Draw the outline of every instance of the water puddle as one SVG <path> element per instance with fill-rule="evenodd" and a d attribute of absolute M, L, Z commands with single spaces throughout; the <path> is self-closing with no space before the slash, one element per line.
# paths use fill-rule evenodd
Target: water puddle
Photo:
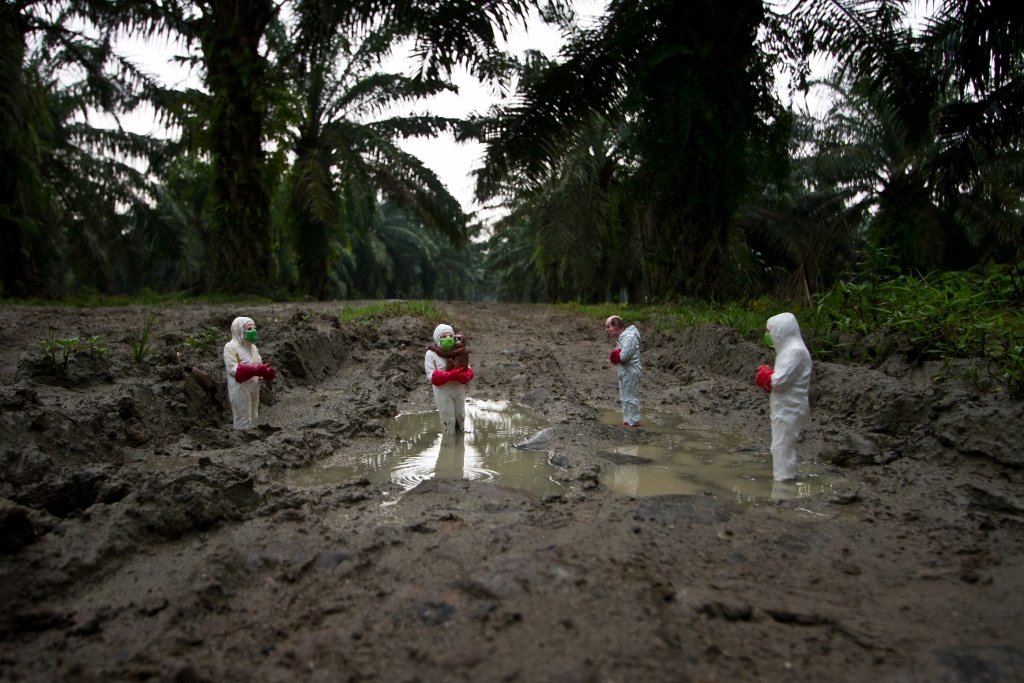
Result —
<path fill-rule="evenodd" d="M 385 429 L 392 443 L 383 452 L 370 454 L 339 452 L 316 467 L 291 470 L 283 474 L 284 483 L 299 487 L 315 487 L 364 477 L 375 482 L 394 482 L 407 490 L 428 479 L 479 479 L 522 490 L 541 497 L 560 493 L 564 490 L 553 478 L 559 469 L 548 462 L 546 453 L 517 450 L 513 445 L 545 427 L 546 423 L 522 408 L 503 401 L 486 401 L 466 398 L 466 434 L 439 434 L 440 421 L 436 411 L 398 415 Z"/>
<path fill-rule="evenodd" d="M 840 473 L 828 470 L 820 464 L 801 461 L 795 481 L 775 482 L 772 476 L 771 456 L 767 444 L 753 443 L 747 435 L 707 431 L 688 425 L 683 418 L 673 415 L 644 413 L 641 429 L 654 437 L 641 444 L 622 446 L 607 454 L 612 462 L 602 466 L 602 482 L 617 493 L 640 497 L 670 494 L 711 495 L 741 503 L 754 503 L 765 500 L 802 498 L 831 493 L 847 481 Z M 621 412 L 601 411 L 600 422 L 611 425 L 621 425 Z"/>
<path fill-rule="evenodd" d="M 377 452 L 340 451 L 317 466 L 284 471 L 280 476 L 287 485 L 308 488 L 365 478 L 375 482 L 392 482 L 407 490 L 428 479 L 476 479 L 520 489 L 541 497 L 565 492 L 556 479 L 559 469 L 548 461 L 548 452 L 517 449 L 513 446 L 530 438 L 549 425 L 524 408 L 502 401 L 486 401 L 469 398 L 466 402 L 466 434 L 440 435 L 440 421 L 435 411 L 399 415 L 386 426 L 388 446 Z M 751 505 L 764 501 L 826 495 L 850 485 L 840 474 L 819 464 L 801 461 L 796 481 L 773 482 L 771 457 L 766 444 L 752 441 L 749 435 L 702 430 L 677 415 L 644 413 L 641 440 L 603 452 L 600 479 L 611 490 L 622 495 L 644 497 L 670 494 L 709 495 Z M 604 409 L 598 418 L 602 424 L 621 426 L 621 413 Z"/>

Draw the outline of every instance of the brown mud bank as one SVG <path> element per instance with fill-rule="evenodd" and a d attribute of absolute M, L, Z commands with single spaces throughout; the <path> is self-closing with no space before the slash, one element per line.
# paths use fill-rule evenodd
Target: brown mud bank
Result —
<path fill-rule="evenodd" d="M 421 359 L 435 322 L 410 317 L 342 325 L 337 303 L 176 307 L 153 320 L 152 346 L 143 363 L 130 363 L 130 341 L 149 313 L 144 309 L 0 308 L 0 634 L 0 678 L 5 680 L 334 681 L 1018 681 L 1024 679 L 1020 608 L 1024 584 L 1024 501 L 1021 496 L 1021 402 L 978 391 L 938 368 L 890 363 L 880 368 L 816 363 L 812 389 L 812 423 L 800 447 L 800 461 L 841 471 L 847 484 L 825 495 L 742 503 L 717 495 L 622 496 L 607 486 L 612 453 L 650 438 L 647 430 L 623 430 L 600 423 L 600 410 L 616 408 L 617 390 L 601 322 L 541 306 L 437 304 L 470 340 L 474 399 L 513 401 L 549 424 L 543 448 L 558 470 L 559 493 L 540 497 L 489 482 L 429 479 L 410 490 L 358 476 L 321 486 L 291 486 L 280 474 L 346 455 L 385 453 L 393 444 L 387 427 L 399 413 L 432 410 Z M 753 384 L 753 369 L 772 355 L 728 330 L 706 327 L 671 334 L 643 329 L 643 408 L 702 428 L 743 434 L 764 453 L 769 439 L 767 400 Z M 274 385 L 264 391 L 258 430 L 232 431 L 220 352 L 234 316 L 252 316 L 260 328 L 262 354 L 278 371 Z M 49 360 L 39 346 L 51 327 L 59 338 L 100 336 L 110 350 Z"/>

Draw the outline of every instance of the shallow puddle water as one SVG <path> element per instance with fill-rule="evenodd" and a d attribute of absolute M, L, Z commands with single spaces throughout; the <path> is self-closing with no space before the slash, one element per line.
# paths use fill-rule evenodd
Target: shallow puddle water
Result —
<path fill-rule="evenodd" d="M 377 482 L 394 482 L 407 490 L 428 479 L 480 479 L 523 490 L 541 497 L 565 492 L 555 478 L 559 469 L 548 461 L 548 453 L 514 448 L 549 425 L 526 409 L 504 401 L 486 401 L 469 398 L 466 402 L 466 434 L 441 435 L 437 411 L 399 415 L 385 427 L 390 443 L 386 449 L 371 454 L 341 451 L 314 467 L 287 470 L 280 475 L 286 484 L 299 487 L 314 487 L 362 478 Z M 769 500 L 802 498 L 830 493 L 847 480 L 817 463 L 800 462 L 796 481 L 773 482 L 771 460 L 767 445 L 753 442 L 748 435 L 703 430 L 672 414 L 644 413 L 642 443 L 623 445 L 602 454 L 600 481 L 618 494 L 641 497 L 671 494 L 710 495 L 740 503 L 754 504 Z M 603 409 L 599 419 L 604 424 L 621 426 L 621 413 Z"/>
<path fill-rule="evenodd" d="M 828 470 L 819 464 L 800 461 L 796 480 L 778 483 L 773 480 L 771 457 L 767 444 L 753 443 L 747 435 L 707 431 L 688 425 L 683 418 L 673 415 L 644 413 L 640 428 L 654 437 L 640 444 L 617 447 L 609 456 L 614 462 L 602 466 L 602 482 L 617 493 L 639 497 L 672 494 L 711 495 L 741 503 L 754 503 L 765 500 L 802 498 L 830 493 L 847 480 L 838 472 Z M 621 425 L 621 412 L 601 411 L 600 421 L 605 424 Z"/>
<path fill-rule="evenodd" d="M 549 463 L 546 453 L 517 450 L 513 445 L 545 427 L 546 423 L 522 408 L 503 401 L 485 401 L 468 398 L 466 402 L 466 434 L 440 434 L 440 419 L 436 411 L 399 415 L 385 427 L 392 444 L 384 452 L 358 455 L 354 461 L 351 453 L 340 452 L 317 467 L 292 470 L 284 473 L 284 482 L 293 486 L 312 487 L 364 477 L 375 482 L 394 482 L 407 490 L 428 479 L 474 479 L 489 480 L 501 485 L 520 489 L 541 497 L 561 493 L 564 489 L 553 478 L 559 469 Z"/>

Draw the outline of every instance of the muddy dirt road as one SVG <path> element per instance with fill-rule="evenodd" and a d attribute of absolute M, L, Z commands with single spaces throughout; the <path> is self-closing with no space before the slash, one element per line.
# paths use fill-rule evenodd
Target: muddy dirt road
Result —
<path fill-rule="evenodd" d="M 955 377 L 935 382 L 942 369 L 890 363 L 881 368 L 816 363 L 812 391 L 812 423 L 799 450 L 802 463 L 841 473 L 845 484 L 823 495 L 738 502 L 722 494 L 625 497 L 607 486 L 613 454 L 651 434 L 602 424 L 599 411 L 616 408 L 617 389 L 601 321 L 542 306 L 437 304 L 447 321 L 470 336 L 473 399 L 511 401 L 546 422 L 544 456 L 557 467 L 557 494 L 539 496 L 486 481 L 430 478 L 411 489 L 358 477 L 319 486 L 291 486 L 284 474 L 344 454 L 383 453 L 392 445 L 387 426 L 400 413 L 432 410 L 421 359 L 436 321 L 413 317 L 341 324 L 338 303 L 174 306 L 153 320 L 152 348 L 141 365 L 130 363 L 128 341 L 150 311 L 142 308 L 92 309 L 0 306 L 0 595 L 0 679 L 15 681 L 521 681 L 526 682 L 1023 681 L 1024 507 L 1020 437 L 1024 407 L 1000 394 L 982 394 Z M 766 396 L 753 385 L 753 370 L 772 353 L 727 330 L 707 326 L 669 334 L 643 328 L 643 409 L 706 429 L 743 434 L 762 458 L 770 440 Z M 241 313 L 257 320 L 262 355 L 278 370 L 254 431 L 232 431 L 220 354 L 232 319 Z M 104 354 L 75 353 L 63 369 L 39 352 L 50 326 L 60 338 L 100 336 L 110 349 Z"/>

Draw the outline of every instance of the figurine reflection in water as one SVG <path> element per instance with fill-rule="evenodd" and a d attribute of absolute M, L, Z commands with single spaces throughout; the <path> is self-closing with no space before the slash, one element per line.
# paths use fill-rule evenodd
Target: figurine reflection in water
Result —
<path fill-rule="evenodd" d="M 443 433 L 435 468 L 435 479 L 441 479 L 456 480 L 464 478 L 465 450 L 465 433 L 460 432 L 456 433 Z"/>

